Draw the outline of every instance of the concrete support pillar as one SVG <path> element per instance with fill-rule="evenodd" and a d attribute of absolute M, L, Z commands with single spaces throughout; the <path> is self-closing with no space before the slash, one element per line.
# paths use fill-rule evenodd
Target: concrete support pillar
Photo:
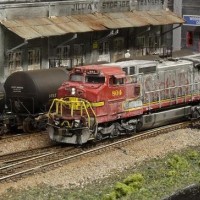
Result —
<path fill-rule="evenodd" d="M 180 27 L 178 28 L 173 30 L 173 51 L 176 51 L 181 49 L 181 41 L 182 35 L 181 37 L 182 28 Z M 182 0 L 174 0 L 173 4 L 174 10 L 173 9 L 174 13 L 175 13 L 180 17 L 182 17 Z M 176 24 L 174 25 L 172 26 L 175 27 L 178 25 Z"/>

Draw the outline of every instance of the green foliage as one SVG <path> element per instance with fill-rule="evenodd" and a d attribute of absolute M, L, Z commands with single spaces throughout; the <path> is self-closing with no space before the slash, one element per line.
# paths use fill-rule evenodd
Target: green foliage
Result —
<path fill-rule="evenodd" d="M 114 200 L 120 198 L 124 196 L 130 195 L 132 193 L 137 191 L 142 188 L 144 182 L 144 178 L 142 174 L 138 173 L 137 173 L 129 175 L 127 178 L 124 179 L 122 183 L 121 182 L 117 182 L 114 188 L 114 192 L 113 190 L 109 195 L 107 195 L 102 199 L 107 200 Z"/>
<path fill-rule="evenodd" d="M 123 183 L 119 182 L 117 182 L 114 189 L 115 190 L 116 196 L 117 198 L 121 198 L 122 196 L 126 196 L 132 193 L 132 188 L 129 186 Z"/>
<path fill-rule="evenodd" d="M 124 179 L 123 183 L 126 183 L 124 184 L 129 185 L 135 183 L 140 183 L 144 182 L 144 178 L 142 174 L 138 173 L 134 173 L 136 174 L 129 175 L 126 179 Z"/>
<path fill-rule="evenodd" d="M 192 160 L 196 160 L 199 159 L 199 153 L 196 151 L 193 150 L 189 151 L 187 155 L 188 155 L 188 158 Z"/>
<path fill-rule="evenodd" d="M 170 169 L 178 170 L 183 171 L 181 170 L 186 170 L 189 166 L 188 161 L 184 158 L 176 154 L 174 155 L 170 158 L 167 160 L 168 165 Z"/>
<path fill-rule="evenodd" d="M 116 200 L 117 199 L 115 191 L 112 191 L 111 193 L 104 196 L 103 199 L 104 200 Z"/>
<path fill-rule="evenodd" d="M 175 170 L 171 170 L 169 171 L 165 174 L 169 177 L 173 177 L 177 176 L 177 171 Z"/>

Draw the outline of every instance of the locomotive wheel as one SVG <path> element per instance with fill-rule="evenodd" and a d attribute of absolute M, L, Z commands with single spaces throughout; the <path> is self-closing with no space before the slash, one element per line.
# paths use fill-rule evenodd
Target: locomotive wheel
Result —
<path fill-rule="evenodd" d="M 136 126 L 136 131 L 140 131 L 143 125 L 141 121 L 138 121 L 137 125 Z"/>
<path fill-rule="evenodd" d="M 110 138 L 114 138 L 119 136 L 119 131 L 117 127 L 115 126 L 110 135 Z"/>
<path fill-rule="evenodd" d="M 30 133 L 34 131 L 35 129 L 32 123 L 33 121 L 33 119 L 29 117 L 25 118 L 25 120 L 23 122 L 23 131 L 26 132 Z"/>
<path fill-rule="evenodd" d="M 96 136 L 96 140 L 99 141 L 101 141 L 103 138 L 102 134 L 97 132 Z"/>

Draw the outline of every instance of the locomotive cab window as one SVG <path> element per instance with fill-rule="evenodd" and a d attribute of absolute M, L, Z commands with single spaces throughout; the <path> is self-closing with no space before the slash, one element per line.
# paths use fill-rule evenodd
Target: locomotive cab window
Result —
<path fill-rule="evenodd" d="M 110 76 L 109 83 L 109 84 L 113 86 L 113 85 L 117 85 L 115 86 L 120 85 L 124 84 L 124 78 L 122 77 L 118 77 L 112 76 L 111 78 Z"/>
<path fill-rule="evenodd" d="M 97 76 L 93 75 L 94 76 L 89 75 L 91 76 L 86 76 L 86 83 L 94 83 L 98 84 L 101 83 L 105 83 L 105 77 L 101 76 Z"/>
<path fill-rule="evenodd" d="M 70 81 L 77 82 L 83 82 L 84 80 L 84 76 L 81 74 L 71 74 L 70 79 Z"/>
<path fill-rule="evenodd" d="M 126 73 L 124 74 L 128 75 L 128 69 L 129 68 L 125 67 L 121 69 Z"/>
<path fill-rule="evenodd" d="M 122 69 L 126 74 L 127 75 L 131 75 L 135 74 L 135 66 L 131 66 L 129 67 L 130 66 L 126 67 L 122 68 Z"/>

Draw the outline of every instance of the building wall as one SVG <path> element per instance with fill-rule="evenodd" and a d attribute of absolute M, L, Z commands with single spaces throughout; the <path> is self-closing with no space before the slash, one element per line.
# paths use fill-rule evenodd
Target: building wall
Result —
<path fill-rule="evenodd" d="M 161 46 L 165 45 L 165 41 L 171 40 L 171 32 L 162 36 L 162 32 L 166 32 L 166 30 L 170 30 L 171 26 L 140 27 L 136 28 L 128 28 L 116 30 L 82 33 L 72 34 L 72 33 L 61 36 L 55 36 L 46 38 L 42 38 L 25 41 L 21 38 L 7 29 L 3 26 L 0 26 L 0 40 L 1 44 L 0 59 L 0 82 L 4 81 L 12 72 L 19 70 L 29 70 L 60 66 L 70 67 L 74 65 L 108 61 L 106 62 L 115 61 L 124 58 L 127 49 L 129 49 L 132 56 L 145 55 L 149 53 L 158 53 Z M 159 10 L 164 7 L 168 7 L 168 1 L 158 0 L 137 0 L 115 0 L 107 1 L 109 0 L 90 1 L 86 0 L 78 1 L 43 1 L 35 0 L 25 1 L 21 0 L 17 1 L 7 0 L 9 1 L 1 1 L 0 6 L 0 20 L 9 19 L 21 19 L 60 16 L 65 16 L 75 14 L 80 14 L 97 12 L 119 12 L 133 10 Z"/>

